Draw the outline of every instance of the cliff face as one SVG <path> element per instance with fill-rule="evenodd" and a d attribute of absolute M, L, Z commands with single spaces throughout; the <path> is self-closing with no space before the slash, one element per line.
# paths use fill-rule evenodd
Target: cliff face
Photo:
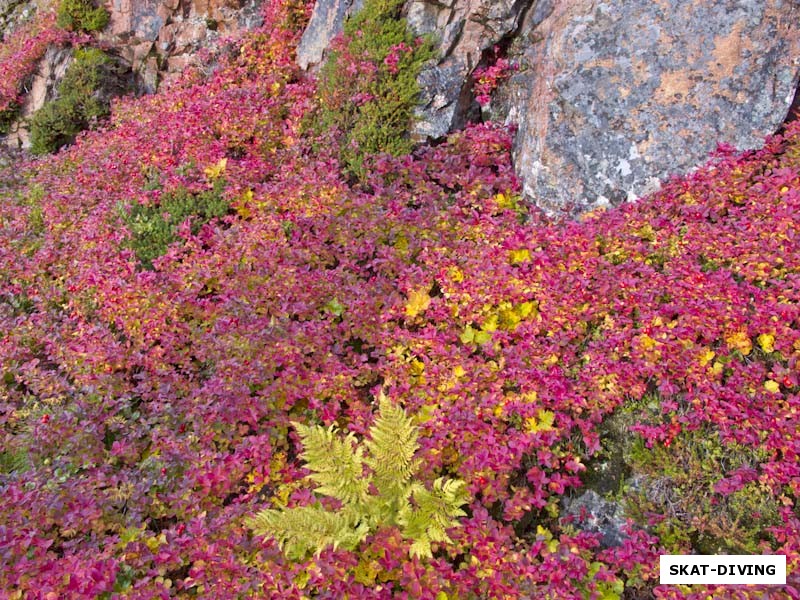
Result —
<path fill-rule="evenodd" d="M 261 0 L 113 0 L 106 4 L 111 14 L 110 27 L 100 38 L 119 48 L 123 57 L 131 64 L 134 71 L 139 74 L 143 91 L 152 92 L 164 81 L 172 78 L 190 64 L 201 64 L 197 57 L 201 49 L 217 50 L 222 39 L 242 29 L 252 28 L 260 23 L 259 8 Z"/>
<path fill-rule="evenodd" d="M 225 39 L 261 24 L 260 0 L 110 0 L 102 5 L 108 13 L 108 25 L 94 33 L 94 44 L 104 49 L 112 58 L 118 71 L 127 74 L 130 83 L 122 87 L 138 94 L 153 93 L 160 85 L 173 79 L 190 65 L 206 68 L 214 68 L 207 58 L 221 49 Z M 73 60 L 73 44 L 68 44 L 69 34 L 56 26 L 54 12 L 59 3 L 52 0 L 0 0 L 0 33 L 5 41 L 18 38 L 0 59 L 0 78 L 5 78 L 0 91 L 0 140 L 9 148 L 31 148 L 29 123 L 33 115 L 58 96 L 58 87 Z M 19 66 L 24 61 L 33 62 L 29 68 Z"/>
<path fill-rule="evenodd" d="M 437 41 L 438 59 L 419 76 L 424 91 L 415 132 L 421 137 L 438 138 L 469 121 L 489 116 L 518 126 L 514 158 L 528 198 L 546 209 L 578 211 L 634 199 L 656 188 L 660 180 L 700 163 L 721 141 L 745 150 L 757 146 L 764 135 L 775 132 L 786 118 L 798 84 L 800 37 L 796 23 L 800 9 L 792 0 L 755 0 L 747 2 L 695 2 L 628 0 L 557 2 L 553 0 L 459 0 L 439 1 L 409 0 L 404 7 L 410 26 L 421 34 L 432 34 Z M 319 0 L 299 52 L 298 61 L 304 68 L 319 61 L 332 35 L 340 31 L 343 18 L 353 9 L 351 0 Z M 472 92 L 477 73 L 501 56 L 516 64 L 518 70 L 500 82 L 491 104 L 480 109 Z"/>

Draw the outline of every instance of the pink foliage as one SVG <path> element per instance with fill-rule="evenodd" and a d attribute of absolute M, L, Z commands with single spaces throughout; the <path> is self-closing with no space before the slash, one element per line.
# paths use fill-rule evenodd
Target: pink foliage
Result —
<path fill-rule="evenodd" d="M 34 20 L 15 31 L 0 47 L 0 112 L 10 108 L 20 103 L 20 88 L 24 79 L 32 73 L 49 46 L 62 44 L 71 39 L 72 35 L 56 26 L 55 13 L 48 12 L 38 14 Z"/>
<path fill-rule="evenodd" d="M 495 46 L 492 52 L 492 59 L 491 64 L 475 69 L 472 77 L 474 81 L 473 90 L 477 101 L 481 107 L 487 107 L 491 100 L 491 95 L 501 82 L 511 76 L 517 69 L 517 65 L 511 62 L 503 56 L 499 56 L 500 52 L 499 47 Z"/>
<path fill-rule="evenodd" d="M 23 459 L 26 467 L 0 473 L 0 589 L 21 597 L 288 597 L 420 598 L 597 597 L 618 578 L 634 589 L 655 586 L 660 540 L 644 527 L 631 527 L 622 547 L 601 549 L 598 535 L 576 530 L 557 516 L 562 497 L 580 487 L 585 466 L 602 446 L 597 425 L 622 405 L 658 391 L 663 420 L 638 426 L 653 443 L 667 446 L 684 428 L 711 427 L 726 441 L 759 448 L 763 463 L 721 475 L 716 492 L 720 497 L 756 480 L 784 503 L 772 550 L 787 554 L 793 584 L 800 559 L 796 501 L 800 494 L 798 362 L 800 355 L 800 245 L 795 223 L 800 203 L 800 123 L 751 153 L 722 152 L 706 166 L 635 205 L 586 215 L 579 221 L 551 220 L 523 206 L 510 160 L 511 136 L 497 124 L 479 124 L 405 157 L 372 156 L 367 181 L 355 188 L 340 175 L 336 149 L 302 128 L 315 100 L 315 86 L 294 67 L 293 54 L 309 4 L 275 0 L 265 3 L 266 20 L 208 78 L 193 72 L 164 94 L 117 102 L 106 130 L 84 134 L 72 148 L 26 166 L 31 182 L 17 192 L 0 189 L 0 448 Z M 329 550 L 304 563 L 289 563 L 271 540 L 252 538 L 242 519 L 260 509 L 312 501 L 291 421 L 338 423 L 360 433 L 368 430 L 378 388 L 418 418 L 424 481 L 447 475 L 466 479 L 473 498 L 468 516 L 431 561 L 408 560 L 408 544 L 396 530 L 382 529 L 355 552 Z M 175 189 L 206 190 L 221 178 L 231 211 L 194 232 L 187 224 L 153 270 L 142 269 L 131 249 L 123 215 L 135 204 L 151 205 Z M 680 597 L 656 587 L 659 597 Z"/>

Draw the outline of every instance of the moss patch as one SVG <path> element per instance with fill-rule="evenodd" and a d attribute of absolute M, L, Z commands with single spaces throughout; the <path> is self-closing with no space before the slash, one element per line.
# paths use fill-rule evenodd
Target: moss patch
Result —
<path fill-rule="evenodd" d="M 57 12 L 57 24 L 62 28 L 73 31 L 84 31 L 88 32 L 99 31 L 103 29 L 108 25 L 110 18 L 108 11 L 102 6 L 96 7 L 91 0 L 61 0 Z"/>

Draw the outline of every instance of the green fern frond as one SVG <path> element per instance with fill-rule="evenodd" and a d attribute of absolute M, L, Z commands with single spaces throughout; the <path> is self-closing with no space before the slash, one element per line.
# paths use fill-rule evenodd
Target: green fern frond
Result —
<path fill-rule="evenodd" d="M 362 446 L 358 445 L 352 432 L 341 439 L 335 425 L 328 428 L 294 423 L 304 448 L 301 455 L 312 472 L 308 477 L 319 485 L 314 492 L 338 499 L 343 505 L 338 512 L 327 511 L 318 505 L 279 510 L 265 510 L 244 521 L 256 534 L 274 537 L 285 554 L 291 559 L 302 559 L 312 552 L 319 554 L 326 546 L 354 549 L 371 533 L 383 526 L 400 526 L 405 537 L 411 540 L 410 555 L 425 558 L 432 557 L 431 543 L 451 542 L 446 529 L 458 526 L 458 518 L 467 514 L 460 508 L 469 500 L 465 482 L 458 480 L 437 479 L 430 490 L 413 478 L 418 466 L 414 456 L 418 448 L 416 428 L 400 407 L 393 404 L 381 394 L 379 398 L 379 413 L 370 432 L 371 439 Z M 373 477 L 363 474 L 364 462 L 373 470 Z M 373 478 L 375 486 L 370 493 Z M 364 458 L 364 448 L 369 451 Z"/>
<path fill-rule="evenodd" d="M 381 392 L 379 399 L 379 415 L 370 430 L 370 440 L 365 443 L 369 454 L 365 461 L 374 472 L 374 482 L 380 494 L 394 497 L 402 495 L 419 465 L 419 461 L 413 459 L 419 447 L 416 427 L 400 406 L 393 403 Z"/>
<path fill-rule="evenodd" d="M 416 541 L 411 547 L 411 552 L 421 557 L 431 557 L 430 542 L 453 542 L 446 533 L 447 529 L 458 526 L 458 518 L 467 515 L 461 508 L 469 499 L 465 482 L 460 480 L 447 480 L 440 478 L 434 482 L 432 490 L 428 490 L 420 484 L 413 484 L 412 489 L 412 495 L 417 508 L 404 511 L 401 521 L 404 535 Z"/>
<path fill-rule="evenodd" d="M 264 510 L 245 520 L 245 524 L 253 530 L 255 534 L 274 537 L 282 551 L 291 559 L 297 560 L 306 558 L 311 553 L 319 555 L 327 546 L 340 547 L 352 550 L 370 533 L 369 523 L 360 523 L 356 511 L 344 510 L 336 513 L 325 510 L 320 505 L 298 507 L 287 510 Z"/>
<path fill-rule="evenodd" d="M 15 451 L 4 451 L 0 452 L 0 474 L 8 474 L 27 471 L 30 467 L 30 461 L 27 452 L 19 450 Z"/>
<path fill-rule="evenodd" d="M 304 451 L 300 456 L 306 462 L 309 469 L 314 472 L 308 477 L 319 485 L 315 493 L 329 496 L 339 500 L 345 504 L 362 504 L 367 500 L 370 481 L 363 473 L 363 448 L 359 447 L 354 448 L 355 437 L 351 432 L 343 439 L 339 439 L 337 428 L 333 425 L 327 429 L 320 427 L 309 427 L 297 422 L 293 423 L 303 443 Z"/>

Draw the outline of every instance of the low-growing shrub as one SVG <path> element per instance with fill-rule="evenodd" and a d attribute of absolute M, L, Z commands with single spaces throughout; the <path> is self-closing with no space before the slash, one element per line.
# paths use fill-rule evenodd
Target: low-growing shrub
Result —
<path fill-rule="evenodd" d="M 78 133 L 90 127 L 93 122 L 108 115 L 110 96 L 120 94 L 126 90 L 122 72 L 112 58 L 97 48 L 77 49 L 74 58 L 57 90 L 57 98 L 46 104 L 32 116 L 30 125 L 31 143 L 31 151 L 35 154 L 45 154 L 54 152 L 64 146 L 73 142 Z"/>
<path fill-rule="evenodd" d="M 690 552 L 705 554 L 757 554 L 762 552 L 762 544 L 775 544 L 769 529 L 780 524 L 779 505 L 771 490 L 758 482 L 760 464 L 769 460 L 769 452 L 733 443 L 723 443 L 711 426 L 691 430 L 683 429 L 665 442 L 647 443 L 641 436 L 634 439 L 625 453 L 637 484 L 626 492 L 628 514 L 643 526 L 650 526 L 671 553 Z M 625 409 L 630 412 L 649 404 L 659 411 L 662 401 L 646 397 L 641 402 L 633 403 Z"/>
<path fill-rule="evenodd" d="M 4 109 L 0 110 L 0 136 L 5 135 L 9 132 L 12 125 L 17 118 L 19 113 L 19 105 L 16 103 L 11 103 Z"/>
<path fill-rule="evenodd" d="M 169 245 L 178 240 L 177 229 L 188 218 L 192 218 L 191 229 L 193 233 L 197 233 L 202 225 L 214 218 L 222 217 L 228 212 L 229 202 L 221 196 L 224 189 L 224 180 L 216 179 L 213 188 L 199 193 L 193 193 L 184 188 L 163 195 L 158 205 L 149 205 L 135 204 L 129 213 L 123 215 L 123 220 L 133 234 L 130 244 L 141 264 L 147 269 L 153 269 L 152 261 L 165 253 Z"/>
<path fill-rule="evenodd" d="M 103 6 L 95 7 L 91 0 L 61 0 L 57 12 L 57 24 L 62 28 L 73 31 L 84 31 L 88 32 L 99 31 L 105 28 L 110 20 L 110 16 L 108 12 Z"/>

